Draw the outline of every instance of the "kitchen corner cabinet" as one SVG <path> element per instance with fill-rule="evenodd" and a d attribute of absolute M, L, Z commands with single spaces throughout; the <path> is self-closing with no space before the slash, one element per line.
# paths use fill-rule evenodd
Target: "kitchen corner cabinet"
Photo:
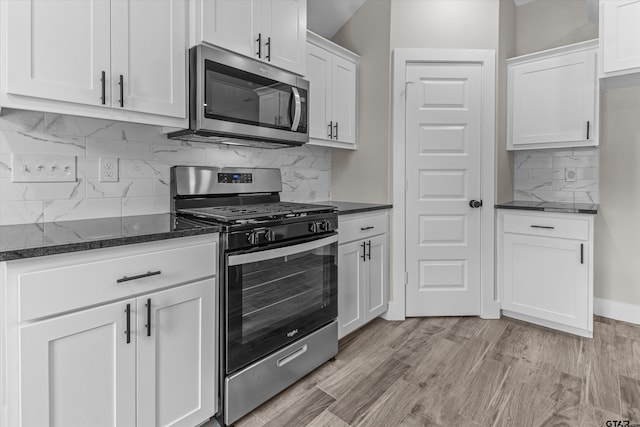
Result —
<path fill-rule="evenodd" d="M 151 425 L 194 426 L 213 416 L 217 410 L 216 349 L 216 307 L 217 295 L 215 277 L 216 243 L 211 235 L 6 262 L 0 265 L 2 291 L 7 297 L 3 307 L 2 355 L 7 369 L 1 376 L 7 404 L 3 420 L 5 426 L 90 425 L 146 426 Z"/>
<path fill-rule="evenodd" d="M 311 32 L 307 32 L 307 73 L 306 77 L 310 83 L 309 134 L 311 144 L 340 148 L 356 149 L 356 136 L 357 124 L 356 107 L 357 67 L 359 56 Z"/>
<path fill-rule="evenodd" d="M 87 0 L 79 2 L 53 2 L 45 0 L 1 2 L 3 50 L 2 57 L 2 107 L 8 107 L 172 126 L 181 124 L 186 118 L 186 71 L 187 3 L 182 0 L 166 0 L 154 2 L 127 0 Z"/>
<path fill-rule="evenodd" d="M 591 337 L 593 333 L 593 215 L 538 212 L 519 212 L 498 210 L 498 249 L 499 269 L 498 284 L 501 291 L 501 307 L 504 315 L 581 336 Z"/>
<path fill-rule="evenodd" d="M 599 89 L 597 71 L 597 59 L 598 39 L 527 55 L 507 60 L 508 75 L 507 108 L 507 150 L 538 149 L 598 146 Z"/>
<path fill-rule="evenodd" d="M 193 26 L 195 33 L 192 45 L 204 42 L 227 49 L 246 56 L 264 61 L 276 66 L 300 75 L 305 73 L 306 30 L 307 14 L 306 0 L 196 0 L 196 20 Z"/>
<path fill-rule="evenodd" d="M 338 313 L 339 339 L 359 328 L 385 312 L 388 306 L 389 248 L 388 221 L 388 215 L 385 211 L 375 213 L 340 215 L 339 220 L 338 273 Z"/>
<path fill-rule="evenodd" d="M 600 0 L 599 24 L 601 77 L 607 77 L 640 72 L 640 0 Z"/>

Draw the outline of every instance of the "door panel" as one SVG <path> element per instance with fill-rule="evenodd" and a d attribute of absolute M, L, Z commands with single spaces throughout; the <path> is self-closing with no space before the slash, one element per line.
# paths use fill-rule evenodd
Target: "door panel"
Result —
<path fill-rule="evenodd" d="M 112 59 L 111 96 L 113 108 L 182 118 L 186 116 L 186 2 L 179 0 L 119 0 L 111 3 L 112 29 L 111 38 L 113 48 L 111 52 Z M 119 81 L 120 75 L 123 75 L 123 107 L 120 106 L 121 91 Z"/>
<path fill-rule="evenodd" d="M 216 341 L 215 324 L 215 279 L 209 279 L 152 294 L 138 299 L 138 374 L 137 378 L 138 426 L 191 426 L 199 424 L 215 414 L 216 410 L 215 387 L 217 383 L 215 375 L 216 357 L 214 346 Z M 147 319 L 148 299 L 151 304 L 151 330 L 149 336 Z"/>
<path fill-rule="evenodd" d="M 604 16 L 604 21 L 602 25 L 603 36 L 600 40 L 604 45 L 601 51 L 603 55 L 603 72 L 612 72 L 640 67 L 640 24 L 640 0 L 608 0 L 601 3 L 601 12 Z"/>
<path fill-rule="evenodd" d="M 365 282 L 367 287 L 365 294 L 367 299 L 366 310 L 367 310 L 366 321 L 370 320 L 387 311 L 388 291 L 389 263 L 388 244 L 388 234 L 375 237 L 367 241 L 367 254 L 366 269 L 368 276 Z"/>
<path fill-rule="evenodd" d="M 308 113 L 309 121 L 309 138 L 329 139 L 328 125 L 331 120 L 330 116 L 332 107 L 330 103 L 331 73 L 331 64 L 332 54 L 311 44 L 308 44 L 307 65 L 307 73 L 306 77 L 310 83 L 309 109 Z"/>
<path fill-rule="evenodd" d="M 258 44 L 257 40 L 261 23 L 255 20 L 260 17 L 260 6 L 261 0 L 199 0 L 202 13 L 200 25 L 201 31 L 200 37 L 204 41 L 250 57 L 257 58 Z"/>
<path fill-rule="evenodd" d="M 126 306 L 130 303 L 131 319 L 135 318 L 135 305 L 133 299 L 39 322 L 20 328 L 20 364 L 21 420 L 23 426 L 135 426 L 135 325 L 131 322 L 131 343 L 126 343 Z"/>
<path fill-rule="evenodd" d="M 334 137 L 337 133 L 337 140 L 342 142 L 355 143 L 356 125 L 356 67 L 354 63 L 345 60 L 338 56 L 334 56 L 332 70 L 332 85 L 333 119 L 338 125 L 338 130 L 334 129 Z"/>
<path fill-rule="evenodd" d="M 306 49 L 306 0 L 262 0 L 262 26 L 263 36 L 271 37 L 270 58 L 269 63 L 301 75 L 305 75 L 306 59 L 305 55 Z M 270 48 L 266 48 L 267 53 Z"/>
<path fill-rule="evenodd" d="M 406 72 L 407 81 L 414 83 L 407 85 L 406 116 L 406 161 L 407 179 L 406 208 L 406 265 L 408 276 L 406 299 L 406 312 L 407 316 L 476 315 L 480 313 L 480 230 L 481 210 L 468 207 L 471 199 L 481 199 L 481 80 L 482 70 L 480 64 L 434 64 L 416 63 L 407 65 Z"/>
<path fill-rule="evenodd" d="M 363 251 L 362 248 L 362 241 L 358 241 L 347 244 L 343 244 L 338 247 L 338 311 L 339 339 L 359 327 L 365 322 L 365 301 L 364 296 L 365 264 L 362 260 Z"/>
<path fill-rule="evenodd" d="M 8 38 L 11 42 L 7 54 L 7 93 L 92 105 L 101 105 L 101 74 L 103 70 L 108 80 L 110 69 L 110 0 L 88 0 L 79 2 L 74 0 L 56 1 L 7 1 L 7 12 Z M 109 106 L 110 102 L 107 98 L 104 105 Z"/>
<path fill-rule="evenodd" d="M 504 234 L 503 291 L 503 309 L 509 310 L 583 329 L 588 329 L 588 293 L 586 288 L 588 284 L 588 262 L 581 261 L 581 243 L 577 241 L 522 235 Z M 588 253 L 587 245 L 583 243 L 583 253 Z"/>

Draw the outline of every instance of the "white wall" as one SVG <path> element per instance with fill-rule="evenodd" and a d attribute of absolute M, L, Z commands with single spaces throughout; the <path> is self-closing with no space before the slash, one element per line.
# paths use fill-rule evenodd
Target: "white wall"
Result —
<path fill-rule="evenodd" d="M 305 201 L 330 199 L 331 179 L 331 149 L 309 146 L 274 150 L 174 141 L 166 139 L 159 127 L 120 122 L 24 111 L 3 109 L 0 118 L 0 225 L 162 213 L 169 212 L 169 167 L 177 164 L 223 166 L 279 167 L 283 174 L 283 200 Z M 77 156 L 77 181 L 64 183 L 11 183 L 11 153 L 54 154 Z M 119 157 L 120 181 L 115 183 L 103 183 L 98 180 L 98 157 Z"/>
<path fill-rule="evenodd" d="M 352 151 L 335 149 L 333 153 L 332 178 L 333 185 L 332 194 L 334 200 L 358 201 L 387 203 L 391 200 L 390 183 L 390 118 L 389 97 L 390 83 L 390 51 L 389 47 L 390 11 L 390 0 L 368 0 L 338 32 L 332 40 L 338 44 L 362 56 L 358 71 L 357 105 L 358 111 L 358 151 Z"/>

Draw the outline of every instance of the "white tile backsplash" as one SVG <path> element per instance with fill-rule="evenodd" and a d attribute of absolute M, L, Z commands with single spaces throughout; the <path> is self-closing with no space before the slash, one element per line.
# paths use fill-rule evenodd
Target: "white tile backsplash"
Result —
<path fill-rule="evenodd" d="M 514 200 L 521 201 L 544 201 L 590 203 L 599 203 L 598 191 L 599 153 L 598 148 L 578 148 L 574 149 L 514 151 Z M 576 168 L 577 173 L 576 181 L 566 181 L 566 168 Z"/>
<path fill-rule="evenodd" d="M 167 140 L 160 127 L 55 114 L 3 109 L 0 118 L 0 225 L 17 224 L 162 213 L 169 212 L 169 172 L 171 166 L 181 164 L 195 165 L 281 168 L 283 175 L 283 200 L 301 202 L 331 199 L 331 148 L 307 146 L 273 150 Z M 77 181 L 70 183 L 11 183 L 11 153 L 56 154 L 77 156 Z M 114 183 L 99 182 L 99 157 L 119 158 L 119 181 Z"/>

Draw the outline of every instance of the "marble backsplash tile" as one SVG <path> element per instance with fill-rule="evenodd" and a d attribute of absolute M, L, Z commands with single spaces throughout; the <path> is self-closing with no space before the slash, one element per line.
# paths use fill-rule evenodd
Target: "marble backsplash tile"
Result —
<path fill-rule="evenodd" d="M 599 171 L 599 149 L 590 148 L 582 148 L 547 150 L 523 150 L 514 152 L 514 200 L 521 201 L 542 201 L 592 203 L 599 203 L 599 183 L 598 179 Z M 575 180 L 567 178 L 567 170 L 575 171 Z"/>
<path fill-rule="evenodd" d="M 0 118 L 0 225 L 37 223 L 41 222 L 161 213 L 169 212 L 169 171 L 171 166 L 179 164 L 194 165 L 254 167 L 273 167 L 281 169 L 283 178 L 282 200 L 302 202 L 331 199 L 331 148 L 308 146 L 272 150 L 168 140 L 162 133 L 161 127 L 63 115 L 4 109 Z M 52 154 L 77 156 L 77 182 L 68 183 L 11 183 L 11 157 L 12 153 Z M 99 157 L 119 158 L 119 181 L 114 183 L 99 182 Z"/>

